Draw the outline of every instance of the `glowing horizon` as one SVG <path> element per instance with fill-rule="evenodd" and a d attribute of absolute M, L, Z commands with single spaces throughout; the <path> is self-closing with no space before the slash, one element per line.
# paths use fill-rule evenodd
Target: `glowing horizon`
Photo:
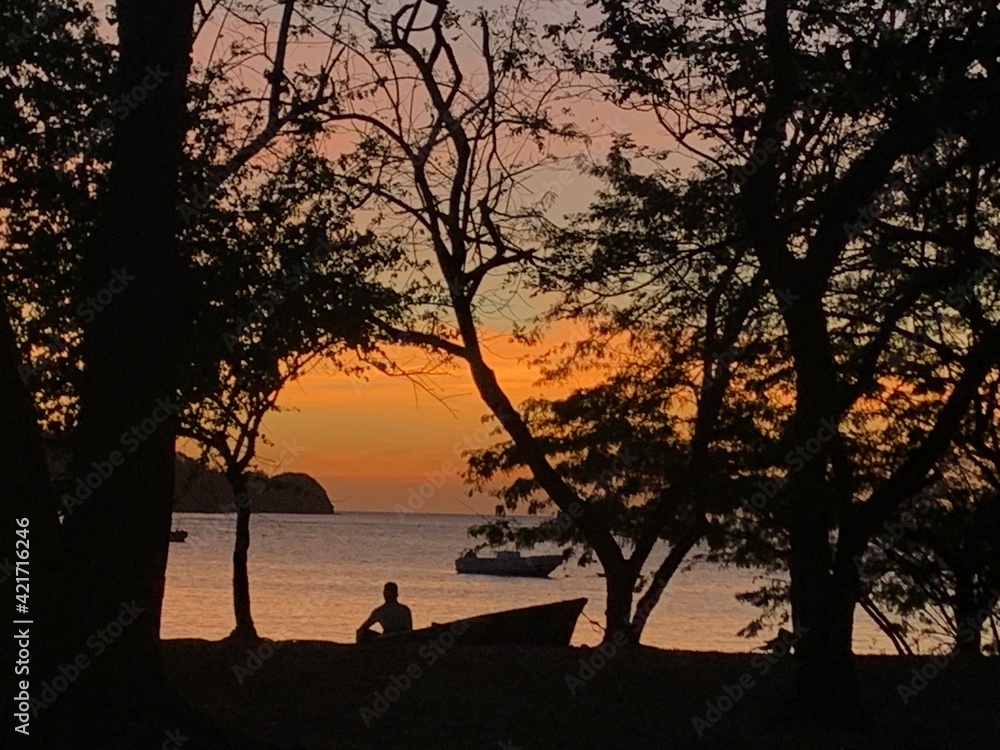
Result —
<path fill-rule="evenodd" d="M 458 361 L 445 373 L 422 377 L 430 392 L 405 377 L 386 375 L 374 370 L 365 380 L 319 366 L 285 387 L 279 401 L 282 411 L 269 414 L 264 420 L 265 434 L 272 445 L 259 447 L 257 466 L 268 473 L 304 472 L 321 483 L 337 510 L 375 510 L 393 512 L 492 513 L 497 500 L 485 494 L 468 497 L 470 487 L 460 478 L 465 465 L 463 450 L 485 447 L 500 439 L 482 419 L 489 411 L 475 389 L 464 362 Z M 515 406 L 530 396 L 559 397 L 588 381 L 580 376 L 567 383 L 537 385 L 542 373 L 524 359 L 544 352 L 549 342 L 530 347 L 510 342 L 506 337 L 495 333 L 488 338 L 488 361 Z M 564 324 L 550 331 L 547 339 L 566 341 L 573 324 Z"/>

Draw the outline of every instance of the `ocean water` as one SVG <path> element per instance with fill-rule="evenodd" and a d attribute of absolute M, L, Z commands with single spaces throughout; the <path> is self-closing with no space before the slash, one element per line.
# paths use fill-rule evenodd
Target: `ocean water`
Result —
<path fill-rule="evenodd" d="M 574 560 L 560 567 L 547 580 L 456 575 L 453 560 L 472 544 L 465 530 L 482 519 L 472 515 L 345 512 L 329 516 L 262 514 L 252 517 L 249 571 L 252 611 L 259 634 L 272 639 L 312 639 L 354 643 L 355 629 L 380 602 L 382 585 L 391 579 L 400 585 L 400 600 L 412 608 L 415 628 L 482 613 L 579 597 L 590 599 L 583 613 L 598 623 L 603 620 L 604 580 L 598 576 L 599 566 L 579 567 Z M 231 562 L 235 522 L 233 515 L 175 513 L 173 526 L 190 532 L 186 542 L 170 544 L 161 635 L 165 638 L 224 638 L 232 629 Z M 736 635 L 754 616 L 754 608 L 736 601 L 734 594 L 754 588 L 753 572 L 696 563 L 674 577 L 651 616 L 643 636 L 644 644 L 664 648 L 740 652 L 759 646 L 771 633 L 749 640 Z M 890 643 L 859 609 L 856 616 L 855 649 L 858 653 L 894 653 Z M 585 618 L 579 619 L 573 641 L 577 645 L 598 643 L 601 632 Z M 667 552 L 665 548 L 654 551 L 647 569 L 652 570 Z M 558 550 L 540 545 L 536 555 Z"/>

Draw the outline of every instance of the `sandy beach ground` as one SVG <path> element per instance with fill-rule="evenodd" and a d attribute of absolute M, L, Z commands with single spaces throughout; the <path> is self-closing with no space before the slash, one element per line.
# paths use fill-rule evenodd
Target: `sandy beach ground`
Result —
<path fill-rule="evenodd" d="M 775 729 L 772 720 L 791 675 L 791 657 L 670 651 L 647 648 L 605 656 L 589 648 L 479 647 L 436 643 L 351 646 L 315 641 L 266 642 L 249 651 L 246 645 L 198 640 L 166 641 L 166 666 L 180 691 L 224 726 L 279 746 L 315 750 L 587 750 L 591 749 L 670 750 L 676 748 L 733 749 L 845 750 L 875 748 L 882 750 L 993 750 L 1000 747 L 1000 658 L 935 664 L 927 658 L 858 657 L 862 688 L 875 725 L 868 730 L 847 732 Z"/>

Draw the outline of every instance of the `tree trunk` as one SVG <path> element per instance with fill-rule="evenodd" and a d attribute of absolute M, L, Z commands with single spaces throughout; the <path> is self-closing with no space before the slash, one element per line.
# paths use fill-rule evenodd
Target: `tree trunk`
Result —
<path fill-rule="evenodd" d="M 636 643 L 638 643 L 652 611 L 658 603 L 663 592 L 689 552 L 701 539 L 707 527 L 705 520 L 701 518 L 691 530 L 674 545 L 655 573 L 649 586 L 638 602 L 632 620 L 632 633 Z"/>
<path fill-rule="evenodd" d="M 853 619 L 856 602 L 860 592 L 857 570 L 842 564 L 832 571 L 828 532 L 818 513 L 792 513 L 793 542 L 790 561 L 793 629 L 797 639 L 794 651 L 796 670 L 791 698 L 785 708 L 785 717 L 794 722 L 802 721 L 826 723 L 839 726 L 864 723 L 867 719 L 862 705 L 853 650 Z"/>
<path fill-rule="evenodd" d="M 112 162 L 97 235 L 84 254 L 84 301 L 87 311 L 83 350 L 84 363 L 78 441 L 74 451 L 78 489 L 64 522 L 63 620 L 67 623 L 54 652 L 60 665 L 85 664 L 64 691 L 53 695 L 41 719 L 51 736 L 48 746 L 122 748 L 161 747 L 178 704 L 168 689 L 160 661 L 158 640 L 173 497 L 177 375 L 189 311 L 185 263 L 178 241 L 178 174 L 187 122 L 186 79 L 190 64 L 193 1 L 163 3 L 152 0 L 120 0 L 117 5 L 119 40 L 118 90 L 137 105 L 115 123 Z M 54 683 L 56 674 L 38 675 Z"/>
<path fill-rule="evenodd" d="M 464 355 L 480 397 L 525 456 L 525 461 L 535 480 L 559 509 L 570 515 L 600 562 L 606 574 L 606 639 L 619 630 L 631 639 L 629 630 L 633 587 L 635 583 L 636 574 L 624 558 L 621 548 L 606 524 L 596 515 L 593 506 L 581 499 L 552 466 L 535 438 L 499 384 L 493 371 L 481 357 L 474 318 L 468 302 L 453 294 L 453 303 L 466 351 Z M 458 281 L 450 279 L 458 287 Z"/>
<path fill-rule="evenodd" d="M 815 286 L 814 280 L 802 277 L 800 268 L 792 277 L 792 289 L 801 290 L 801 298 L 784 313 L 796 369 L 796 409 L 791 429 L 792 449 L 785 455 L 788 466 L 790 599 L 794 631 L 799 638 L 795 647 L 796 677 L 786 714 L 790 719 L 850 724 L 864 719 L 852 648 L 854 606 L 860 592 L 855 566 L 835 558 L 830 529 L 839 521 L 841 527 L 837 545 L 852 541 L 856 532 L 853 517 L 849 516 L 852 488 L 842 477 L 830 473 L 837 436 L 835 395 L 839 392 L 822 301 L 822 291 Z"/>
<path fill-rule="evenodd" d="M 606 624 L 603 641 L 624 640 L 629 643 L 638 643 L 638 638 L 633 632 L 631 624 L 632 600 L 636 577 L 630 566 L 624 563 L 610 567 L 605 564 L 606 584 Z"/>
<path fill-rule="evenodd" d="M 954 647 L 954 655 L 973 656 L 977 657 L 982 655 L 982 627 L 984 620 L 977 616 L 980 610 L 975 593 L 975 585 L 972 577 L 967 571 L 953 569 L 955 580 L 955 593 L 953 610 L 955 615 L 956 635 Z"/>
<path fill-rule="evenodd" d="M 235 627 L 229 638 L 255 640 L 259 639 L 252 617 L 248 575 L 248 551 L 250 544 L 250 534 L 249 527 L 252 508 L 246 477 L 242 472 L 230 481 L 236 500 L 236 531 L 233 555 L 233 596 Z"/>
<path fill-rule="evenodd" d="M 865 714 L 862 707 L 852 647 L 854 602 L 842 594 L 828 599 L 818 596 L 802 597 L 800 592 L 797 607 L 793 607 L 794 631 L 798 639 L 795 648 L 796 672 L 791 699 L 786 708 L 786 716 L 793 721 L 826 722 L 837 725 L 865 721 Z M 832 586 L 824 586 L 822 590 L 829 592 Z"/>

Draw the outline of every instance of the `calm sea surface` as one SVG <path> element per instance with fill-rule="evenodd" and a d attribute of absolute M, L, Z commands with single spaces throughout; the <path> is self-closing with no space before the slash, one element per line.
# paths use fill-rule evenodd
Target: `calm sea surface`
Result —
<path fill-rule="evenodd" d="M 472 544 L 465 530 L 482 519 L 469 515 L 345 512 L 330 516 L 259 514 L 252 518 L 249 570 L 253 615 L 260 635 L 275 639 L 314 639 L 353 643 L 356 628 L 381 601 L 382 583 L 392 579 L 400 585 L 400 600 L 412 608 L 415 628 L 487 612 L 578 597 L 590 599 L 583 613 L 596 621 L 602 621 L 605 581 L 597 576 L 598 566 L 582 568 L 571 562 L 556 570 L 550 579 L 525 579 L 456 575 L 453 559 Z M 235 523 L 232 515 L 179 513 L 174 515 L 174 527 L 189 531 L 187 542 L 170 544 L 162 637 L 221 639 L 232 629 L 231 560 Z M 753 588 L 753 572 L 698 564 L 674 577 L 650 618 L 642 642 L 664 648 L 745 652 L 765 639 L 746 640 L 735 634 L 755 616 L 753 608 L 735 601 L 734 594 Z M 857 653 L 894 653 L 887 640 L 859 610 L 854 645 Z M 574 636 L 574 644 L 594 644 L 600 634 L 582 617 Z M 662 559 L 666 549 L 655 552 L 649 570 Z M 539 546 L 535 554 L 557 551 Z"/>

